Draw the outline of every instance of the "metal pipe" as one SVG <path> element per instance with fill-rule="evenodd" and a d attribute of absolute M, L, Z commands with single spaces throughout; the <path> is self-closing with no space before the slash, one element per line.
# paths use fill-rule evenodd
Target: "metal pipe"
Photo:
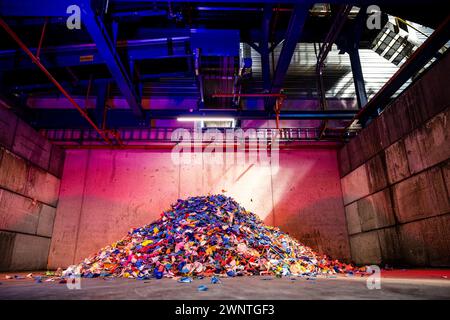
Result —
<path fill-rule="evenodd" d="M 167 11 L 163 10 L 143 10 L 141 11 L 138 10 L 134 11 L 120 11 L 111 13 L 112 18 L 131 17 L 142 17 L 161 16 L 165 16 L 167 15 Z"/>
<path fill-rule="evenodd" d="M 195 8 L 197 9 L 195 10 L 202 11 L 239 11 L 246 12 L 244 11 L 251 12 L 262 12 L 263 10 L 262 8 L 250 7 L 214 7 L 200 6 Z M 271 11 L 278 12 L 291 12 L 293 8 L 272 8 Z"/>
<path fill-rule="evenodd" d="M 17 35 L 7 24 L 1 17 L 0 19 L 0 24 L 8 34 L 9 34 L 31 59 L 42 71 L 49 79 L 61 92 L 74 106 L 80 113 L 97 132 L 107 143 L 111 144 L 111 142 L 107 136 L 98 128 L 88 115 L 77 103 L 63 87 L 59 83 L 49 72 L 42 64 L 39 59 L 35 56 L 33 54 L 27 47 L 20 39 Z"/>
<path fill-rule="evenodd" d="M 116 48 L 126 48 L 139 47 L 147 45 L 158 44 L 164 44 L 168 42 L 169 37 L 164 38 L 145 39 L 135 40 L 121 40 L 117 41 Z M 54 46 L 49 46 L 45 48 L 44 53 L 51 53 L 55 52 L 57 53 L 67 51 L 71 52 L 85 50 L 96 50 L 98 46 L 94 43 L 85 43 L 81 44 L 68 45 Z M 4 56 L 15 55 L 18 50 L 12 49 L 6 49 L 4 50 L 0 50 L 0 56 Z M 184 42 L 188 41 L 191 37 L 185 36 L 181 37 L 170 37 L 172 43 Z M 34 48 L 30 48 L 31 53 L 38 50 Z"/>

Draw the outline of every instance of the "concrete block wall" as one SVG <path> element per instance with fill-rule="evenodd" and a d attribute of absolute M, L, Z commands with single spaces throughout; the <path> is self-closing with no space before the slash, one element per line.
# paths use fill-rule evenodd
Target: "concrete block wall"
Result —
<path fill-rule="evenodd" d="M 383 113 L 343 147 L 338 153 L 341 181 L 352 259 L 359 264 L 386 264 L 416 266 L 450 266 L 450 130 L 450 90 L 448 90 L 448 74 L 450 74 L 450 55 L 448 54 L 429 70 L 389 106 Z"/>
<path fill-rule="evenodd" d="M 168 209 L 177 199 L 201 195 L 223 193 L 232 197 L 248 210 L 258 215 L 266 224 L 277 226 L 316 250 L 342 260 L 349 260 L 350 254 L 336 153 L 335 149 L 306 147 L 298 150 L 281 150 L 279 156 L 279 171 L 273 166 L 263 166 L 257 163 L 212 163 L 207 161 L 207 155 L 202 153 L 191 154 L 200 161 L 190 164 L 173 164 L 169 150 L 68 150 L 66 159 L 49 258 L 49 268 L 65 267 L 81 261 L 105 246 L 122 238 L 132 228 L 147 224 L 159 218 L 162 211 Z"/>
<path fill-rule="evenodd" d="M 64 151 L 50 143 L 9 110 L 0 107 L 0 271 L 19 270 L 33 270 L 46 269 L 56 210 L 59 194 L 59 188 L 64 162 Z"/>

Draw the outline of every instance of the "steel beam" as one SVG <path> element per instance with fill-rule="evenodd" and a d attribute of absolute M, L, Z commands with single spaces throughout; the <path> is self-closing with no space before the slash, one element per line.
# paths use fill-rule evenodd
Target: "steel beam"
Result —
<path fill-rule="evenodd" d="M 450 37 L 450 14 L 444 20 L 428 39 L 416 50 L 400 68 L 390 79 L 372 98 L 363 109 L 361 109 L 354 119 L 359 121 L 363 127 L 370 119 L 375 117 L 390 103 L 392 95 L 396 93 L 406 81 L 419 72 L 435 55 L 447 42 Z"/>
<path fill-rule="evenodd" d="M 313 4 L 317 1 L 309 0 L 226 0 L 228 1 L 220 0 L 172 0 L 171 3 L 202 3 L 204 2 L 209 4 L 216 3 L 224 4 L 225 3 L 235 3 L 239 4 L 246 3 L 253 3 L 288 4 L 297 4 L 300 2 L 306 4 Z M 365 5 L 378 4 L 392 4 L 392 0 L 327 0 L 326 3 L 335 4 L 349 4 L 360 5 L 367 4 Z M 403 4 L 428 3 L 422 0 L 396 0 L 395 3 L 400 5 Z M 142 0 L 111 0 L 111 2 L 130 3 L 142 2 Z M 163 3 L 167 3 L 167 0 L 154 0 L 151 2 Z M 440 0 L 430 0 L 431 3 L 438 3 Z M 208 7 L 212 8 L 211 6 Z"/>
<path fill-rule="evenodd" d="M 260 53 L 260 49 L 259 45 L 255 44 L 257 43 L 251 42 L 247 42 L 247 44 L 257 52 Z"/>
<path fill-rule="evenodd" d="M 281 89 L 297 44 L 303 29 L 306 20 L 309 14 L 309 10 L 310 6 L 303 3 L 299 3 L 294 6 L 288 26 L 285 39 L 273 77 L 270 93 L 279 93 Z M 272 110 L 275 102 L 270 98 L 266 105 L 266 110 Z"/>
<path fill-rule="evenodd" d="M 41 0 L 37 1 L 33 0 L 29 0 L 11 1 L 6 0 L 4 1 L 0 1 L 0 16 L 6 17 L 9 16 L 21 16 L 32 17 L 36 16 L 51 17 L 59 17 L 70 16 L 67 13 L 67 8 L 71 5 L 76 5 L 83 1 L 77 0 Z"/>
<path fill-rule="evenodd" d="M 366 10 L 367 12 L 367 7 L 363 6 L 360 10 L 356 19 L 354 26 L 351 30 L 353 34 L 348 36 L 351 40 L 346 51 L 348 52 L 351 64 L 356 96 L 359 109 L 361 109 L 368 103 L 367 94 L 362 70 L 360 57 L 359 52 L 359 47 L 362 31 L 365 26 L 365 22 L 367 17 Z"/>
<path fill-rule="evenodd" d="M 151 119 L 176 119 L 179 117 L 231 117 L 237 120 L 271 120 L 276 119 L 276 115 L 270 112 L 260 111 L 234 111 L 218 110 L 198 111 L 190 112 L 186 110 L 144 110 L 144 120 L 137 119 L 130 110 L 116 109 L 108 110 L 108 115 L 106 124 L 108 128 L 119 128 L 148 126 Z M 85 123 L 78 118 L 75 110 L 48 109 L 48 110 L 37 109 L 34 112 L 35 119 L 30 119 L 31 124 L 37 128 L 83 128 L 87 127 Z M 330 110 L 328 111 L 285 111 L 280 113 L 280 119 L 301 120 L 321 120 L 325 119 L 344 120 L 352 119 L 357 111 L 345 110 Z"/>
<path fill-rule="evenodd" d="M 122 94 L 124 96 L 135 116 L 140 117 L 142 116 L 142 108 L 138 96 L 133 87 L 133 85 L 127 72 L 123 65 L 117 52 L 115 44 L 111 40 L 108 34 L 107 30 L 99 16 L 97 16 L 92 8 L 86 3 L 82 8 L 83 17 L 82 22 L 90 34 L 106 64 Z"/>
<path fill-rule="evenodd" d="M 367 103 L 367 95 L 364 80 L 361 64 L 359 52 L 358 48 L 351 48 L 349 54 L 354 83 L 355 87 L 356 96 L 359 109 L 362 109 Z"/>
<path fill-rule="evenodd" d="M 88 0 L 39 0 L 41 1 L 31 0 L 9 1 L 0 1 L 0 15 L 4 17 L 11 16 L 20 17 L 18 16 L 33 17 L 39 16 L 46 17 L 66 17 L 70 16 L 66 12 L 68 6 L 73 5 L 81 5 Z M 317 1 L 307 0 L 227 0 L 226 2 L 230 4 L 254 3 L 255 4 L 299 4 L 299 2 L 305 5 L 312 5 Z M 392 0 L 327 0 L 327 3 L 334 4 L 350 4 L 358 6 L 367 5 L 392 5 Z M 403 5 L 410 6 L 416 4 L 426 4 L 431 8 L 433 4 L 439 5 L 443 2 L 440 0 L 396 0 L 395 4 L 399 6 Z M 210 0 L 206 1 L 196 0 L 172 0 L 171 3 L 200 3 L 205 2 L 209 4 L 215 4 L 213 3 L 223 4 L 225 0 Z M 141 0 L 109 0 L 110 5 L 117 3 L 141 3 L 145 1 Z M 167 4 L 168 0 L 154 0 L 154 2 Z"/>
<path fill-rule="evenodd" d="M 124 11 L 114 12 L 110 15 L 114 18 L 133 17 L 144 17 L 163 16 L 167 16 L 167 13 L 168 14 L 166 10 L 135 10 L 133 11 Z"/>

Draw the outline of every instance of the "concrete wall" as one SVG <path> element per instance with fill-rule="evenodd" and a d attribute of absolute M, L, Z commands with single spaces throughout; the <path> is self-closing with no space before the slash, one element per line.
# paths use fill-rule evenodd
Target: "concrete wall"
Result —
<path fill-rule="evenodd" d="M 389 264 L 419 266 L 450 266 L 450 141 L 450 91 L 448 87 L 448 76 L 450 72 L 450 55 L 448 55 L 425 74 L 397 99 L 391 105 L 387 110 L 340 150 L 338 154 L 344 203 L 351 249 L 352 259 L 361 264 Z"/>
<path fill-rule="evenodd" d="M 17 270 L 33 270 L 46 268 L 53 227 L 64 160 L 64 152 L 58 147 L 54 146 L 8 110 L 0 107 L 0 271 Z"/>
<path fill-rule="evenodd" d="M 169 151 L 103 150 L 68 150 L 61 187 L 49 259 L 49 268 L 63 267 L 77 262 L 126 235 L 129 229 L 152 222 L 178 198 L 225 192 L 249 210 L 257 214 L 269 225 L 277 225 L 314 248 L 340 259 L 348 259 L 350 254 L 337 164 L 336 149 L 311 149 L 280 152 L 280 168 L 277 174 L 273 167 L 262 167 L 252 162 L 246 165 L 228 164 L 208 164 L 202 154 L 192 154 L 200 161 L 196 164 L 173 165 Z"/>

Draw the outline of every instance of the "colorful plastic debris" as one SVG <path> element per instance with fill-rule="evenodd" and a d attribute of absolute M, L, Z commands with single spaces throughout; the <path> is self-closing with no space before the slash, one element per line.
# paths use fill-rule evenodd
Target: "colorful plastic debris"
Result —
<path fill-rule="evenodd" d="M 214 276 L 211 278 L 211 284 L 216 284 L 221 283 L 221 281 L 218 277 Z"/>
<path fill-rule="evenodd" d="M 190 283 L 192 282 L 192 278 L 188 277 L 182 277 L 182 278 L 178 280 L 178 282 L 183 283 Z"/>
<path fill-rule="evenodd" d="M 201 292 L 203 291 L 207 291 L 208 289 L 209 288 L 205 285 L 201 285 L 199 286 L 198 286 L 197 290 Z"/>
<path fill-rule="evenodd" d="M 236 275 L 236 274 L 233 270 L 229 270 L 225 273 L 230 277 L 235 277 Z"/>
<path fill-rule="evenodd" d="M 115 277 L 142 279 L 169 277 L 198 277 L 218 275 L 231 277 L 247 275 L 286 276 L 301 276 L 332 275 L 338 273 L 358 272 L 362 270 L 318 254 L 308 247 L 302 244 L 277 228 L 264 225 L 258 216 L 246 210 L 230 197 L 218 195 L 191 197 L 185 200 L 180 199 L 168 210 L 162 213 L 160 219 L 150 224 L 132 230 L 122 239 L 102 249 L 96 254 L 77 265 L 71 266 L 63 272 L 63 276 L 75 274 L 90 278 L 106 274 Z"/>

